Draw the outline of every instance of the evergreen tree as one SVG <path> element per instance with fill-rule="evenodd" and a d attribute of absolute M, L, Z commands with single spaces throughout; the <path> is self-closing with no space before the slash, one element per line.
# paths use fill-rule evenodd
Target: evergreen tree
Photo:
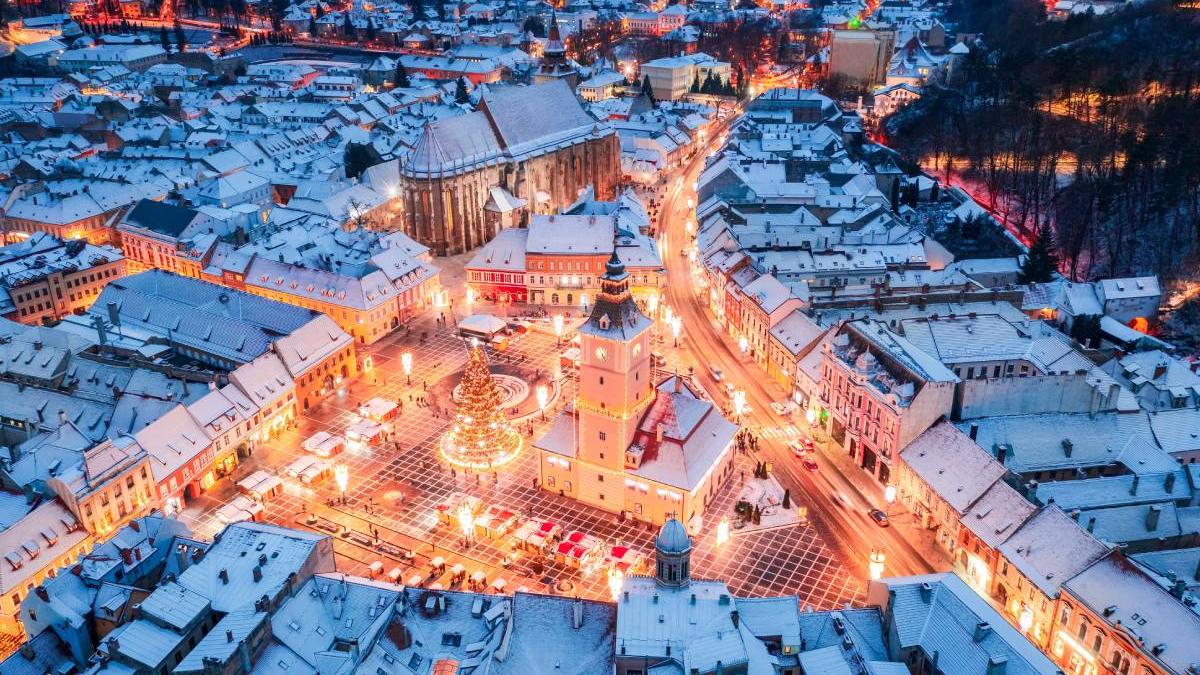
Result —
<path fill-rule="evenodd" d="M 523 25 L 523 31 L 539 38 L 544 38 L 546 35 L 546 27 L 540 18 L 536 16 L 530 16 L 525 21 Z"/>
<path fill-rule="evenodd" d="M 394 86 L 399 87 L 409 87 L 410 83 L 408 75 L 405 67 L 401 61 L 397 60 L 397 64 L 393 78 Z"/>
<path fill-rule="evenodd" d="M 315 16 L 311 17 L 310 16 L 308 32 L 311 37 L 315 37 L 318 33 L 318 29 L 317 22 Z"/>
<path fill-rule="evenodd" d="M 1080 315 L 1073 320 L 1070 331 L 1070 336 L 1082 345 L 1093 348 L 1098 347 L 1102 338 L 1101 324 L 1099 315 Z"/>
<path fill-rule="evenodd" d="M 700 93 L 701 89 L 701 85 L 698 71 L 694 77 L 691 87 L 690 91 L 693 93 Z"/>
<path fill-rule="evenodd" d="M 469 93 L 466 81 L 462 76 L 456 81 L 455 92 L 455 103 L 460 104 L 464 104 L 469 102 Z"/>
<path fill-rule="evenodd" d="M 372 18 L 368 17 L 368 23 L 366 29 L 366 39 L 368 43 L 373 42 L 376 36 L 376 29 Z"/>
<path fill-rule="evenodd" d="M 160 27 L 159 36 L 162 49 L 170 54 L 171 49 L 170 47 L 170 43 L 165 25 Z"/>
<path fill-rule="evenodd" d="M 443 439 L 442 452 L 451 462 L 479 469 L 488 469 L 502 464 L 515 456 L 521 445 L 520 435 L 511 428 L 502 405 L 503 397 L 488 368 L 486 357 L 479 345 L 470 348 L 468 360 L 459 389 L 459 403 L 452 429 Z"/>
<path fill-rule="evenodd" d="M 1044 225 L 1039 231 L 1029 250 L 1028 254 L 1022 264 L 1018 276 L 1018 283 L 1024 284 L 1033 283 L 1043 283 L 1051 281 L 1058 269 L 1058 263 L 1052 231 Z"/>
<path fill-rule="evenodd" d="M 641 93 L 645 95 L 653 102 L 655 102 L 655 98 L 652 86 L 648 74 L 643 79 L 641 86 Z"/>
<path fill-rule="evenodd" d="M 701 87 L 701 93 L 708 94 L 715 94 L 719 93 L 719 84 L 713 73 L 710 71 L 705 79 L 703 84 Z"/>
<path fill-rule="evenodd" d="M 349 38 L 353 38 L 355 34 L 355 31 L 349 10 L 344 15 L 343 29 L 345 36 Z"/>
<path fill-rule="evenodd" d="M 785 509 L 790 509 L 791 505 L 790 488 L 786 489 L 782 501 L 782 507 Z"/>
<path fill-rule="evenodd" d="M 367 168 L 380 162 L 379 154 L 369 145 L 365 144 L 349 143 L 345 150 L 344 157 L 345 173 L 348 178 L 358 178 Z"/>

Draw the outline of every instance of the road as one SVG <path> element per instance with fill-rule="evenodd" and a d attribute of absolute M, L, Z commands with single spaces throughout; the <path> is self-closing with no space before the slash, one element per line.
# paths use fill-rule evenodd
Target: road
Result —
<path fill-rule="evenodd" d="M 820 432 L 812 434 L 823 457 L 815 474 L 803 469 L 790 453 L 785 440 L 761 438 L 759 445 L 760 458 L 773 462 L 774 475 L 799 498 L 798 503 L 808 508 L 809 516 L 830 546 L 841 553 L 843 563 L 866 579 L 868 555 L 874 547 L 886 554 L 885 571 L 886 576 L 924 574 L 949 568 L 949 562 L 931 547 L 927 531 L 919 531 L 899 506 L 891 506 L 893 527 L 879 528 L 865 514 L 872 507 L 885 508 L 882 486 L 878 485 L 838 449 L 831 448 Z M 734 385 L 744 390 L 752 410 L 741 422 L 754 431 L 788 426 L 807 427 L 806 421 L 780 417 L 769 406 L 786 395 L 768 382 L 764 372 L 752 361 L 736 353 L 706 307 L 702 292 L 697 294 L 689 260 L 678 252 L 689 242 L 685 222 L 695 215 L 688 205 L 688 198 L 695 199 L 691 187 L 703 169 L 707 152 L 702 149 L 692 161 L 681 168 L 679 177 L 663 196 L 659 229 L 662 233 L 661 249 L 668 276 L 667 300 L 675 312 L 681 315 L 685 329 L 681 345 L 689 351 L 699 376 L 709 390 L 717 393 L 721 388 L 710 376 L 707 365 L 716 365 Z M 847 497 L 848 506 L 838 505 L 831 496 L 837 491 Z M 728 127 L 722 126 L 709 135 L 716 142 Z M 726 125 L 737 118 L 732 115 Z"/>

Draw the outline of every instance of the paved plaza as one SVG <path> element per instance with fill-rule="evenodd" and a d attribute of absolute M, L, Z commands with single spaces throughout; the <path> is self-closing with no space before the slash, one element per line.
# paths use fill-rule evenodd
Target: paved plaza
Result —
<path fill-rule="evenodd" d="M 332 533 L 341 570 L 368 575 L 371 562 L 382 562 L 384 574 L 399 566 L 401 583 L 419 576 L 425 584 L 451 585 L 450 568 L 461 563 L 468 575 L 482 570 L 489 584 L 502 577 L 510 590 L 517 588 L 595 598 L 610 598 L 607 573 L 596 566 L 582 571 L 540 555 L 514 551 L 509 536 L 467 542 L 456 523 L 439 523 L 435 508 L 457 493 L 475 495 L 486 505 L 510 510 L 521 518 L 536 517 L 597 537 L 609 545 L 625 545 L 652 559 L 655 529 L 538 489 L 536 456 L 528 444 L 548 426 L 536 411 L 518 425 L 527 443 L 520 457 L 493 473 L 465 472 L 442 461 L 438 446 L 455 408 L 449 394 L 466 362 L 467 350 L 462 341 L 436 323 L 436 312 L 367 349 L 374 367 L 339 394 L 304 415 L 296 427 L 254 450 L 232 477 L 189 505 L 183 515 L 201 535 L 212 536 L 222 528 L 215 509 L 234 496 L 236 480 L 259 467 L 275 472 L 303 453 L 301 442 L 319 430 L 341 433 L 356 419 L 355 407 L 374 396 L 404 403 L 389 440 L 364 450 L 349 449 L 335 459 L 348 466 L 350 479 L 344 498 L 330 478 L 309 486 L 287 477 L 283 494 L 266 502 L 266 521 Z M 742 476 L 752 475 L 756 459 L 741 453 L 737 459 L 737 477 L 718 493 L 692 557 L 695 576 L 725 580 L 736 593 L 748 596 L 797 594 L 802 604 L 825 610 L 861 598 L 862 586 L 835 558 L 814 527 L 807 523 L 743 533 L 734 530 L 727 544 L 716 545 L 714 524 L 723 515 L 732 515 Z M 549 324 L 540 324 L 502 351 L 488 350 L 492 369 L 551 377 L 558 362 L 559 347 Z M 568 372 L 560 380 L 560 394 L 547 409 L 547 421 L 570 400 L 575 384 Z M 410 385 L 402 370 L 400 355 L 407 350 L 415 355 Z M 674 370 L 676 353 L 668 348 L 663 376 Z M 430 560 L 444 558 L 447 571 L 431 571 Z"/>

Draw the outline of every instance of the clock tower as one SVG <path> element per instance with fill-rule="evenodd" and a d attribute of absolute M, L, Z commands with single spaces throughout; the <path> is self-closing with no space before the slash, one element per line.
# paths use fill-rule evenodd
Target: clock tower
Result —
<path fill-rule="evenodd" d="M 631 295 L 629 276 L 615 251 L 608 262 L 590 317 L 579 330 L 581 337 L 581 359 L 575 408 L 577 415 L 576 442 L 578 459 L 597 468 L 621 473 L 626 467 L 625 455 L 632 442 L 639 422 L 654 398 L 650 350 L 651 320 L 640 312 Z"/>

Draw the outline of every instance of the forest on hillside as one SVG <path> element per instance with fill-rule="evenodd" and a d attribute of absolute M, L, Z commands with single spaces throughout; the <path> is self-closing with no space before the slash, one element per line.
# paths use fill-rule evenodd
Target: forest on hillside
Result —
<path fill-rule="evenodd" d="M 981 41 L 951 79 L 927 88 L 924 98 L 886 120 L 882 130 L 887 143 L 930 173 L 972 186 L 974 194 L 1001 206 L 1007 220 L 1030 235 L 1045 225 L 1053 234 L 1064 274 L 1077 280 L 1156 273 L 1169 282 L 1200 277 L 1200 12 L 1154 0 L 1103 16 L 1085 14 L 1058 21 L 1047 20 L 1044 6 L 1036 0 L 953 0 L 950 19 L 956 33 L 977 33 Z"/>

